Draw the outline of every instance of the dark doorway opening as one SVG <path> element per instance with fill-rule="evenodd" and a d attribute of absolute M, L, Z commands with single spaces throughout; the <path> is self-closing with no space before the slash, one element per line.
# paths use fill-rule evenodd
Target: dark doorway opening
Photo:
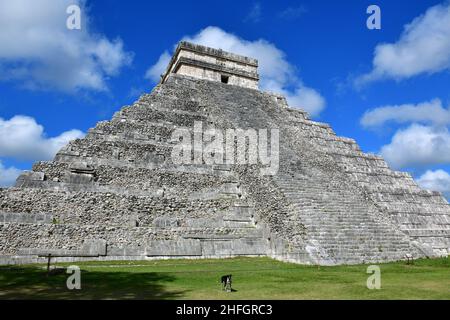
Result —
<path fill-rule="evenodd" d="M 221 76 L 221 82 L 227 84 L 228 84 L 229 78 L 228 76 L 222 75 Z"/>

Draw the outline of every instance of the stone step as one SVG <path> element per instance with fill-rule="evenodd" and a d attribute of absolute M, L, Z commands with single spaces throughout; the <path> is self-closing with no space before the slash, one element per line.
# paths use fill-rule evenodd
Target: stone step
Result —
<path fill-rule="evenodd" d="M 207 118 L 204 113 L 194 112 L 185 111 L 174 108 L 169 108 L 155 105 L 154 106 L 148 105 L 144 108 L 134 107 L 126 108 L 115 114 L 112 121 L 121 121 L 131 119 L 131 120 L 148 121 L 155 121 L 153 122 L 163 121 L 187 127 L 192 127 L 195 121 L 207 122 Z"/>
<path fill-rule="evenodd" d="M 203 192 L 207 194 L 217 190 L 216 194 L 240 194 L 236 188 L 230 187 L 231 185 L 236 186 L 237 180 L 230 172 L 225 175 L 210 168 L 209 171 L 202 171 L 201 167 L 193 168 L 181 168 L 165 169 L 131 168 L 117 167 L 106 165 L 96 165 L 88 164 L 92 169 L 91 180 L 84 183 L 79 183 L 73 178 L 78 175 L 71 172 L 71 163 L 53 162 L 41 162 L 34 165 L 33 169 L 44 174 L 43 179 L 47 183 L 30 183 L 23 181 L 19 184 L 23 187 L 39 187 L 58 190 L 77 191 L 109 192 L 113 193 L 143 195 L 176 196 L 187 197 L 196 192 Z"/>
<path fill-rule="evenodd" d="M 119 135 L 131 134 L 141 136 L 147 136 L 155 140 L 160 140 L 165 141 L 169 140 L 173 132 L 178 126 L 172 124 L 168 124 L 164 122 L 153 122 L 149 121 L 143 122 L 136 120 L 128 120 L 124 121 L 103 121 L 98 123 L 95 128 L 90 129 L 89 132 L 104 134 Z"/>
<path fill-rule="evenodd" d="M 214 199 L 189 199 L 141 196 L 91 192 L 68 192 L 37 189 L 9 189 L 0 191 L 0 210 L 5 213 L 11 212 L 15 213 L 19 212 L 40 213 L 44 212 L 53 214 L 59 224 L 76 223 L 83 225 L 90 225 L 94 224 L 115 226 L 119 225 L 150 226 L 155 217 L 171 214 L 183 215 L 195 213 L 214 217 L 216 213 L 213 208 L 231 208 L 236 200 L 232 198 Z"/>
<path fill-rule="evenodd" d="M 375 220 L 376 211 L 347 190 L 337 183 L 323 183 L 326 177 L 316 176 L 312 178 L 304 176 L 293 178 L 287 178 L 279 176 L 274 179 L 280 189 L 295 209 L 295 214 L 292 218 L 301 220 L 306 230 L 306 237 L 317 241 L 320 248 L 331 255 L 337 255 L 345 261 L 346 257 L 365 256 L 369 250 L 375 252 L 382 250 L 387 254 L 400 255 L 410 250 L 410 242 L 405 240 L 405 235 L 392 230 L 390 226 Z"/>

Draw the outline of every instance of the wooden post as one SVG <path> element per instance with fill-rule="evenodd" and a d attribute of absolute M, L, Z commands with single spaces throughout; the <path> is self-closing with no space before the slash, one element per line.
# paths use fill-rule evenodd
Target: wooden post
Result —
<path fill-rule="evenodd" d="M 51 255 L 52 254 L 48 254 L 47 270 L 47 277 L 49 276 L 50 272 Z"/>

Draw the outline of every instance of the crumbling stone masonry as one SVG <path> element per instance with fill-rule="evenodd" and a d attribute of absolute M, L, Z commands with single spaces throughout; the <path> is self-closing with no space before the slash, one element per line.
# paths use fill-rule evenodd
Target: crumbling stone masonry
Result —
<path fill-rule="evenodd" d="M 144 259 L 181 257 L 192 258 L 244 256 L 268 256 L 282 260 L 308 264 L 334 265 L 400 260 L 411 254 L 414 258 L 447 256 L 450 249 L 450 204 L 438 193 L 420 189 L 409 174 L 391 170 L 382 158 L 362 152 L 354 140 L 336 136 L 329 125 L 309 120 L 305 112 L 290 108 L 282 96 L 258 91 L 257 60 L 188 43 L 181 43 L 160 83 L 153 91 L 116 113 L 111 121 L 100 122 L 90 130 L 85 138 L 73 141 L 60 150 L 53 161 L 36 163 L 31 171 L 20 176 L 14 188 L 0 190 L 0 264 L 43 262 L 49 253 L 59 261 Z M 195 120 L 216 128 L 275 128 L 280 130 L 279 170 L 276 176 L 260 176 L 257 165 L 174 165 L 171 160 L 172 141 L 171 134 L 175 128 L 184 127 L 192 128 Z"/>

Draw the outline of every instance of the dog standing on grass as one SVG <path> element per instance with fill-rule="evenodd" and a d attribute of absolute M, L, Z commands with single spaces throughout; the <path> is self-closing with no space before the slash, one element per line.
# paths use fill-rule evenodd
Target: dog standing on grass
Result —
<path fill-rule="evenodd" d="M 225 275 L 221 277 L 222 290 L 223 290 L 227 292 L 232 292 L 231 283 L 232 285 L 232 275 Z"/>

